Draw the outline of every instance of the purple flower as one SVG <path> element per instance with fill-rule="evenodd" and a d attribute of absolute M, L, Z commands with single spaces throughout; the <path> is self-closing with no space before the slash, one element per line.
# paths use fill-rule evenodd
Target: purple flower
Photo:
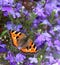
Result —
<path fill-rule="evenodd" d="M 55 40 L 54 43 L 56 45 L 60 46 L 60 41 L 59 40 Z"/>
<path fill-rule="evenodd" d="M 53 29 L 52 29 L 48 32 L 51 33 L 54 37 L 55 33 Z"/>
<path fill-rule="evenodd" d="M 48 47 L 46 49 L 47 53 L 49 51 L 51 51 L 51 49 L 52 48 Z"/>
<path fill-rule="evenodd" d="M 59 58 L 54 58 L 54 54 L 53 56 L 54 52 L 53 54 L 51 52 L 49 55 L 45 57 L 48 61 L 44 62 L 46 65 L 48 64 L 49 65 L 60 65 L 60 58 L 58 59 Z"/>
<path fill-rule="evenodd" d="M 53 46 L 52 39 L 51 40 L 52 36 L 46 31 L 45 32 L 41 34 L 45 37 L 46 43 L 48 46 Z"/>
<path fill-rule="evenodd" d="M 51 64 L 56 62 L 56 61 L 51 53 L 50 54 L 49 56 L 46 56 L 46 59 L 48 59 L 50 63 Z"/>
<path fill-rule="evenodd" d="M 54 31 L 60 31 L 60 25 L 56 25 L 54 28 Z"/>
<path fill-rule="evenodd" d="M 46 43 L 48 47 L 49 46 L 53 46 L 53 44 L 51 40 L 52 37 L 49 33 L 45 32 L 36 37 L 36 38 L 34 42 L 36 44 L 37 48 L 40 47 L 42 48 Z"/>
<path fill-rule="evenodd" d="M 2 9 L 2 11 L 11 12 L 9 11 L 13 10 L 11 6 L 3 6 Z"/>
<path fill-rule="evenodd" d="M 49 47 L 53 47 L 53 44 L 51 40 L 47 41 L 46 43 Z"/>
<path fill-rule="evenodd" d="M 33 57 L 31 57 L 29 59 L 31 64 L 32 63 L 38 63 L 38 62 L 37 58 Z"/>
<path fill-rule="evenodd" d="M 6 52 L 9 51 L 5 48 L 2 48 L 0 45 L 0 53 Z"/>
<path fill-rule="evenodd" d="M 46 18 L 46 14 L 45 16 L 43 8 L 40 7 L 41 5 L 37 6 L 36 7 L 33 11 L 36 13 L 34 14 L 36 14 L 42 18 Z"/>
<path fill-rule="evenodd" d="M 38 45 L 38 46 L 42 44 L 42 42 L 46 41 L 45 40 L 45 37 L 43 35 L 39 35 L 35 40 L 34 42 Z"/>
<path fill-rule="evenodd" d="M 47 13 L 49 16 L 56 7 L 56 0 L 55 1 L 48 3 L 46 3 L 45 8 L 46 15 Z"/>
<path fill-rule="evenodd" d="M 16 11 L 19 11 L 22 7 L 22 3 L 21 2 L 17 2 L 16 5 L 16 9 L 15 7 Z"/>
<path fill-rule="evenodd" d="M 7 22 L 6 26 L 8 30 L 13 30 L 20 31 L 20 28 L 22 28 L 22 25 L 16 25 L 10 22 Z"/>
<path fill-rule="evenodd" d="M 5 6 L 10 5 L 12 6 L 14 2 L 14 0 L 0 0 L 0 2 L 1 6 Z"/>
<path fill-rule="evenodd" d="M 19 31 L 22 27 L 21 23 L 20 25 L 16 25 L 15 28 L 16 31 Z"/>
<path fill-rule="evenodd" d="M 0 43 L 0 53 L 7 52 L 8 51 L 6 47 L 6 45 L 1 42 Z"/>
<path fill-rule="evenodd" d="M 11 26 L 14 25 L 10 22 L 7 22 L 6 26 L 8 30 L 12 30 L 13 27 Z"/>
<path fill-rule="evenodd" d="M 17 63 L 15 62 L 10 62 L 10 65 L 17 65 Z"/>
<path fill-rule="evenodd" d="M 55 40 L 54 42 L 55 46 L 55 47 L 59 52 L 60 48 L 60 41 L 59 40 Z"/>
<path fill-rule="evenodd" d="M 44 36 L 40 34 L 41 35 L 37 36 L 34 42 L 37 48 L 38 49 L 43 48 L 45 44 L 46 41 Z"/>
<path fill-rule="evenodd" d="M 0 47 L 5 48 L 7 46 L 4 44 L 0 44 Z"/>
<path fill-rule="evenodd" d="M 9 50 L 5 59 L 6 60 L 7 60 L 12 63 L 13 62 L 15 62 L 15 58 L 13 54 L 12 54 Z"/>
<path fill-rule="evenodd" d="M 42 33 L 43 36 L 45 36 L 45 38 L 48 38 L 46 37 L 51 38 L 51 35 L 47 32 Z"/>
<path fill-rule="evenodd" d="M 14 4 L 14 0 L 9 1 L 11 0 L 2 0 L 0 1 L 1 3 L 0 2 L 1 7 L 0 10 L 4 12 L 3 13 L 7 12 L 8 15 L 12 15 L 14 19 L 15 18 L 18 17 L 19 19 L 20 15 L 20 11 L 18 10 L 20 10 L 22 5 L 19 5 L 15 3 Z M 19 4 L 21 4 L 20 2 Z M 15 7 L 15 5 L 16 5 L 16 6 Z"/>
<path fill-rule="evenodd" d="M 56 20 L 58 24 L 59 26 L 60 24 L 60 19 L 58 17 L 57 20 Z"/>
<path fill-rule="evenodd" d="M 15 58 L 16 62 L 21 62 L 22 63 L 26 57 L 22 54 L 18 53 Z"/>
<path fill-rule="evenodd" d="M 56 59 L 58 60 L 54 63 L 51 65 L 60 65 L 60 59 Z"/>
<path fill-rule="evenodd" d="M 8 16 L 8 13 L 5 11 L 3 15 L 6 16 Z"/>
<path fill-rule="evenodd" d="M 41 23 L 43 24 L 51 26 L 51 23 L 47 20 L 45 20 Z"/>
<path fill-rule="evenodd" d="M 35 65 L 37 64 L 30 63 L 27 65 Z"/>
<path fill-rule="evenodd" d="M 13 17 L 14 18 L 18 17 L 19 18 L 20 17 L 20 13 L 17 11 L 11 10 L 10 13 Z"/>
<path fill-rule="evenodd" d="M 37 19 L 38 18 L 34 19 L 32 27 L 33 26 L 35 28 L 37 28 L 40 22 L 40 19 L 39 18 Z"/>

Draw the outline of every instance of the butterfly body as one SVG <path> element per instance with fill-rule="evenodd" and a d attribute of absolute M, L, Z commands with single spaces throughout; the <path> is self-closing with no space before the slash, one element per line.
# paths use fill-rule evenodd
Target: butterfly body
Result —
<path fill-rule="evenodd" d="M 32 39 L 31 39 L 25 34 L 20 32 L 14 31 L 10 31 L 10 35 L 13 42 L 13 45 L 17 48 L 24 53 L 36 53 L 37 51 L 36 45 L 33 43 Z"/>

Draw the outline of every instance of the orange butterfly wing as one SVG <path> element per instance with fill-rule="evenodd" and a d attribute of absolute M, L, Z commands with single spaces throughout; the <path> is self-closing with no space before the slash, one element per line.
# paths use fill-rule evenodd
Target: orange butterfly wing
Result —
<path fill-rule="evenodd" d="M 10 31 L 11 38 L 15 47 L 16 46 L 18 48 L 20 43 L 18 43 L 17 38 L 19 38 L 20 40 L 23 39 L 26 35 L 24 33 L 21 33 L 19 32 L 17 33 L 16 31 Z M 28 39 L 28 46 L 27 47 L 22 47 L 20 50 L 21 51 L 25 53 L 35 53 L 37 51 L 36 48 L 33 42 L 31 39 Z M 28 47 L 28 48 L 27 48 Z"/>
<path fill-rule="evenodd" d="M 35 53 L 36 51 L 36 47 L 34 47 L 33 41 L 30 39 L 28 43 L 28 45 L 29 43 L 28 48 L 23 48 L 20 50 L 26 53 L 28 52 L 29 53 Z"/>
<path fill-rule="evenodd" d="M 11 38 L 13 42 L 14 46 L 18 47 L 16 46 L 18 46 L 16 38 L 16 34 L 14 33 L 17 31 L 12 32 L 11 30 L 10 32 Z"/>

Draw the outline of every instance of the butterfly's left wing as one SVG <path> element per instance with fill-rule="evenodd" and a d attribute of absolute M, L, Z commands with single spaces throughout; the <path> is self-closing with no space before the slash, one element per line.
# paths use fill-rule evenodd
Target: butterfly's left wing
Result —
<path fill-rule="evenodd" d="M 18 48 L 20 44 L 21 47 L 22 42 L 21 45 L 19 42 L 18 44 L 19 40 L 21 40 L 25 37 L 27 36 L 23 33 L 15 31 L 10 31 L 10 35 L 12 40 L 13 45 Z"/>

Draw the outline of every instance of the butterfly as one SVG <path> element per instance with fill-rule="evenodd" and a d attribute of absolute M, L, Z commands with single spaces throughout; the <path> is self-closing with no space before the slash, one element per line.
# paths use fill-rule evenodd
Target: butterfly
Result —
<path fill-rule="evenodd" d="M 36 53 L 37 52 L 37 48 L 35 44 L 34 44 L 32 39 L 31 39 L 24 33 L 22 33 L 17 31 L 11 30 L 13 31 L 9 31 L 12 41 L 14 46 L 24 53 Z"/>

